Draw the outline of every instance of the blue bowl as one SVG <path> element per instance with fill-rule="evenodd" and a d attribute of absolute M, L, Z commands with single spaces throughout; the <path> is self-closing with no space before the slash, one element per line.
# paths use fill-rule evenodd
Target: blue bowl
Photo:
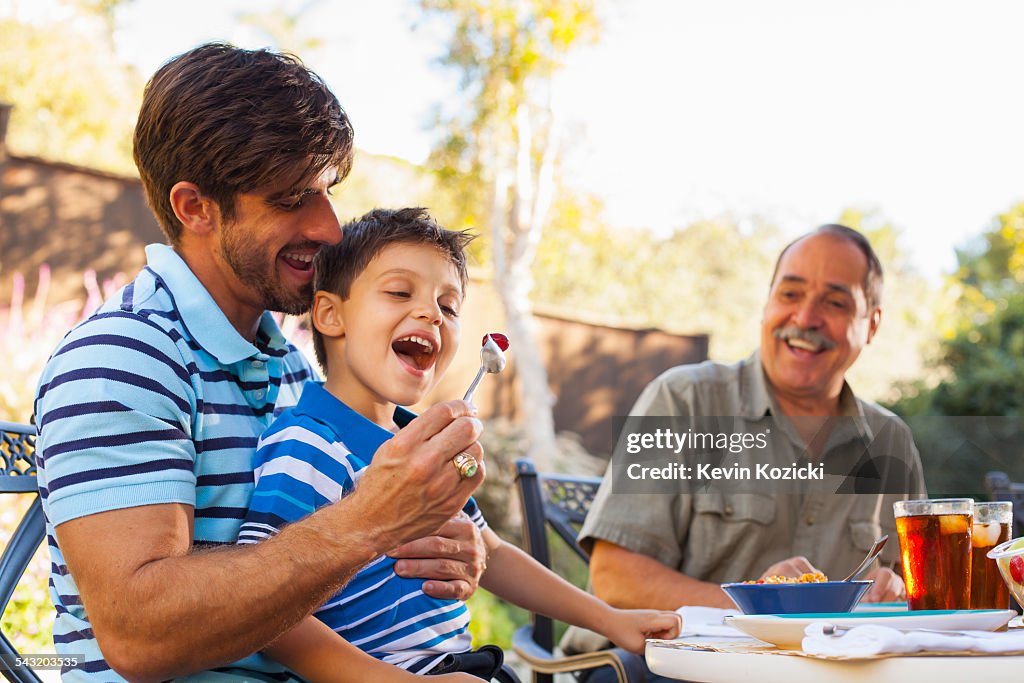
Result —
<path fill-rule="evenodd" d="M 873 582 L 869 580 L 847 582 L 835 581 L 815 583 L 765 584 L 731 583 L 723 584 L 722 588 L 744 614 L 786 614 L 809 613 L 832 613 L 851 612 Z"/>

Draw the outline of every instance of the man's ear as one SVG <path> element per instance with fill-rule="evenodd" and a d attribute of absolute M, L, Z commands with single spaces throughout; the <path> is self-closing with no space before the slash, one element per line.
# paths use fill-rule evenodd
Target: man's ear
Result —
<path fill-rule="evenodd" d="M 175 215 L 182 224 L 185 230 L 198 235 L 203 235 L 211 233 L 220 221 L 220 212 L 216 202 L 202 193 L 198 186 L 191 182 L 179 181 L 170 189 L 170 202 Z"/>
<path fill-rule="evenodd" d="M 867 343 L 870 344 L 879 327 L 882 313 L 881 308 L 877 307 L 871 311 L 869 318 L 869 328 L 868 332 Z"/>
<path fill-rule="evenodd" d="M 311 314 L 311 324 L 322 336 L 336 338 L 344 337 L 345 331 L 343 308 L 344 303 L 340 296 L 323 290 L 315 291 Z"/>

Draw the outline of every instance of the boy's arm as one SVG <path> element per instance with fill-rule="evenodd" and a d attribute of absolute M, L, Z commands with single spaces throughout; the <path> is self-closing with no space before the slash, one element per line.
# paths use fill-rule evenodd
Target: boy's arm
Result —
<path fill-rule="evenodd" d="M 363 683 L 368 680 L 383 683 L 414 683 L 417 679 L 416 675 L 376 659 L 348 642 L 317 618 L 309 616 L 265 648 L 263 652 L 312 683 Z"/>
<path fill-rule="evenodd" d="M 380 661 L 351 644 L 318 619 L 310 616 L 270 644 L 263 652 L 311 683 L 364 683 L 369 680 L 378 683 L 415 683 L 419 677 L 396 666 Z M 479 683 L 479 679 L 468 674 L 457 673 L 435 676 L 431 679 L 437 683 Z"/>
<path fill-rule="evenodd" d="M 483 530 L 484 539 L 490 551 L 487 568 L 482 576 L 480 585 L 497 596 L 532 612 L 601 633 L 621 647 L 639 654 L 643 652 L 646 638 L 674 638 L 681 628 L 681 619 L 676 613 L 651 610 L 620 610 L 611 607 L 594 596 L 580 589 L 553 573 L 520 549 L 502 540 L 490 528 Z"/>

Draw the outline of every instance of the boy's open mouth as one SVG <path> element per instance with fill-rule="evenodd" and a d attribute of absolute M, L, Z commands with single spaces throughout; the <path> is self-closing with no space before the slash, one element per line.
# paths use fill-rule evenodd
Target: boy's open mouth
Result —
<path fill-rule="evenodd" d="M 422 371 L 429 369 L 434 363 L 438 350 L 433 342 L 423 337 L 415 335 L 407 335 L 392 342 L 392 349 L 402 361 Z"/>

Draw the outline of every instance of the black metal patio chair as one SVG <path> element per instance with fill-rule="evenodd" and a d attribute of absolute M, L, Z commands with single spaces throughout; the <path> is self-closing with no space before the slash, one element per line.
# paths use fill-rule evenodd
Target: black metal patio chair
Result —
<path fill-rule="evenodd" d="M 0 421 L 0 489 L 0 494 L 34 494 L 34 498 L 0 557 L 0 614 L 5 610 L 33 556 L 45 537 L 45 525 L 36 480 L 35 451 L 35 437 L 36 431 L 34 426 Z M 40 683 L 40 679 L 30 667 L 16 665 L 16 659 L 20 656 L 6 634 L 0 633 L 0 657 L 4 677 L 14 683 Z"/>
<path fill-rule="evenodd" d="M 540 563 L 550 569 L 552 565 L 547 533 L 548 526 L 588 565 L 590 557 L 576 541 L 577 532 L 585 517 L 601 482 L 600 478 L 543 473 L 538 473 L 529 457 L 516 460 L 516 476 L 522 511 L 522 523 L 528 552 Z M 641 683 L 646 680 L 643 658 L 620 648 L 616 648 L 583 654 L 560 656 L 554 654 L 554 630 L 552 620 L 541 615 L 531 614 L 531 624 L 518 629 L 513 636 L 513 649 L 533 669 L 533 683 L 553 683 L 553 674 L 584 671 L 603 666 L 611 666 L 621 683 Z"/>

